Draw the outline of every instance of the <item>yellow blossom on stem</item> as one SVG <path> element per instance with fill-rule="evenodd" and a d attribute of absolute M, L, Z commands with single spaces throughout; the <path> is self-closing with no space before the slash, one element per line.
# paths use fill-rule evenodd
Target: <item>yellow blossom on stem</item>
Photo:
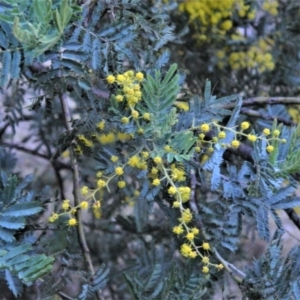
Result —
<path fill-rule="evenodd" d="M 70 208 L 70 200 L 66 199 L 65 199 L 62 204 L 62 209 L 66 211 Z"/>
<path fill-rule="evenodd" d="M 276 130 L 273 131 L 273 136 L 275 137 L 279 137 L 280 133 L 280 131 L 276 129 Z"/>
<path fill-rule="evenodd" d="M 270 153 L 274 151 L 274 147 L 271 145 L 269 145 L 269 147 L 268 145 L 266 149 L 268 153 Z"/>
<path fill-rule="evenodd" d="M 240 126 L 242 130 L 246 130 L 250 127 L 250 123 L 246 121 L 244 122 L 242 122 Z"/>
<path fill-rule="evenodd" d="M 270 135 L 271 131 L 270 133 L 270 129 L 266 128 L 263 130 L 263 134 L 266 136 Z"/>
<path fill-rule="evenodd" d="M 222 270 L 224 268 L 223 264 L 219 264 L 217 266 L 216 264 L 216 268 L 219 270 Z"/>
<path fill-rule="evenodd" d="M 144 76 L 142 72 L 137 72 L 135 76 L 136 80 L 141 81 L 144 79 Z"/>
<path fill-rule="evenodd" d="M 151 115 L 150 117 L 150 113 L 144 113 L 143 115 L 143 119 L 147 121 L 150 121 Z"/>
<path fill-rule="evenodd" d="M 187 224 L 188 223 L 192 220 L 192 214 L 189 208 L 182 211 L 181 219 L 180 217 L 179 220 L 179 221 Z"/>
<path fill-rule="evenodd" d="M 117 183 L 119 188 L 121 189 L 125 187 L 126 186 L 126 182 L 124 181 L 118 181 L 118 183 Z"/>
<path fill-rule="evenodd" d="M 129 118 L 127 117 L 122 117 L 121 122 L 124 124 L 128 124 L 129 122 Z"/>
<path fill-rule="evenodd" d="M 134 119 L 137 119 L 139 116 L 139 112 L 135 110 L 132 110 L 131 115 Z"/>
<path fill-rule="evenodd" d="M 114 98 L 116 98 L 117 102 L 122 102 L 124 98 L 123 95 L 118 95 Z"/>
<path fill-rule="evenodd" d="M 197 254 L 197 252 L 195 251 L 191 251 L 189 254 L 189 258 L 196 258 Z"/>
<path fill-rule="evenodd" d="M 173 233 L 177 234 L 178 235 L 183 233 L 184 231 L 183 227 L 181 226 L 183 225 L 181 225 L 173 227 Z"/>
<path fill-rule="evenodd" d="M 205 133 L 209 131 L 210 129 L 210 128 L 209 124 L 205 124 L 207 123 L 203 124 L 200 126 L 200 130 Z"/>
<path fill-rule="evenodd" d="M 106 79 L 109 84 L 113 84 L 115 81 L 115 77 L 112 75 L 108 75 L 106 78 Z"/>
<path fill-rule="evenodd" d="M 226 137 L 226 133 L 224 131 L 220 131 L 218 134 L 218 138 L 220 139 L 224 139 Z"/>
<path fill-rule="evenodd" d="M 156 186 L 160 185 L 160 180 L 158 179 L 154 179 L 152 183 L 152 185 Z"/>
<path fill-rule="evenodd" d="M 205 138 L 205 134 L 201 133 L 200 135 L 199 133 L 199 139 L 202 140 Z"/>
<path fill-rule="evenodd" d="M 186 236 L 187 240 L 192 241 L 193 241 L 195 237 L 193 233 L 191 232 L 189 232 Z"/>
<path fill-rule="evenodd" d="M 157 157 L 153 157 L 155 158 L 153 159 L 156 164 L 160 164 L 162 162 L 162 158 L 158 156 L 155 156 Z"/>
<path fill-rule="evenodd" d="M 203 242 L 202 247 L 204 250 L 210 250 L 210 246 L 209 243 L 205 242 Z"/>
<path fill-rule="evenodd" d="M 84 195 L 88 194 L 89 190 L 87 186 L 83 186 L 81 189 L 81 194 Z"/>
<path fill-rule="evenodd" d="M 55 222 L 59 217 L 60 216 L 56 213 L 51 213 L 53 214 L 49 217 L 48 221 L 51 223 Z"/>
<path fill-rule="evenodd" d="M 183 245 L 182 243 L 180 250 L 181 254 L 185 257 L 189 257 L 190 253 L 192 252 L 192 250 L 191 246 L 185 243 Z"/>
<path fill-rule="evenodd" d="M 174 201 L 173 204 L 173 208 L 177 208 L 180 207 L 181 203 L 177 200 L 178 201 Z"/>
<path fill-rule="evenodd" d="M 202 271 L 202 272 L 206 274 L 207 273 L 209 273 L 209 268 L 207 266 L 203 266 Z"/>
<path fill-rule="evenodd" d="M 118 161 L 118 157 L 116 156 L 112 156 L 111 159 L 112 162 L 117 162 Z"/>
<path fill-rule="evenodd" d="M 191 232 L 195 235 L 199 234 L 199 229 L 195 227 L 191 229 Z"/>
<path fill-rule="evenodd" d="M 210 263 L 209 262 L 209 257 L 205 256 L 202 257 L 202 262 L 206 264 Z"/>
<path fill-rule="evenodd" d="M 90 204 L 86 201 L 82 201 L 79 205 L 81 209 L 87 209 L 89 205 Z"/>
<path fill-rule="evenodd" d="M 71 226 L 76 226 L 77 225 L 77 221 L 76 218 L 70 218 L 68 221 L 68 225 Z"/>
<path fill-rule="evenodd" d="M 97 181 L 97 187 L 100 188 L 105 187 L 106 186 L 106 182 L 104 180 L 100 179 Z"/>
<path fill-rule="evenodd" d="M 176 194 L 177 190 L 176 187 L 172 186 L 168 189 L 168 193 L 171 195 L 172 195 Z"/>
<path fill-rule="evenodd" d="M 231 142 L 231 146 L 234 148 L 238 148 L 240 146 L 240 142 L 238 140 L 234 140 Z"/>
<path fill-rule="evenodd" d="M 143 151 L 142 153 L 142 157 L 145 159 L 147 159 L 149 156 L 150 155 L 148 151 Z"/>
<path fill-rule="evenodd" d="M 115 174 L 119 176 L 123 175 L 124 173 L 124 171 L 122 167 L 116 167 L 115 170 Z"/>
<path fill-rule="evenodd" d="M 98 200 L 94 202 L 93 207 L 94 208 L 101 208 L 101 202 Z"/>
<path fill-rule="evenodd" d="M 249 134 L 247 137 L 249 141 L 254 142 L 257 140 L 257 136 L 253 134 Z"/>
<path fill-rule="evenodd" d="M 131 157 L 128 161 L 128 165 L 132 167 L 137 167 L 140 162 L 140 158 L 137 156 L 135 155 Z"/>

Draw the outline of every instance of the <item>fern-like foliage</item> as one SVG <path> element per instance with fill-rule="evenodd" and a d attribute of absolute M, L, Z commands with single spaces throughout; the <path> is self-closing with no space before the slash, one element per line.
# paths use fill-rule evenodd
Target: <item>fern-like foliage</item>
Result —
<path fill-rule="evenodd" d="M 126 272 L 123 274 L 133 298 L 131 299 L 140 300 L 146 299 L 165 300 L 179 300 L 183 299 L 194 300 L 207 296 L 207 290 L 204 285 L 207 284 L 207 280 L 198 274 L 195 268 L 191 267 L 187 263 L 184 267 L 183 265 L 174 263 L 169 266 L 168 269 L 164 269 L 162 264 L 157 262 L 147 268 L 147 272 L 143 273 L 142 271 L 138 272 Z"/>
<path fill-rule="evenodd" d="M 282 256 L 282 246 L 280 243 L 282 240 L 282 234 L 277 230 L 265 254 L 256 261 L 255 261 L 253 265 L 248 271 L 242 286 L 245 292 L 244 296 L 253 299 L 264 299 L 268 300 L 275 299 L 298 299 L 300 295 L 299 269 L 297 261 L 300 254 L 300 250 L 299 246 L 292 249 L 286 256 Z"/>
<path fill-rule="evenodd" d="M 0 214 L 0 244 L 2 248 L 0 255 L 0 270 L 6 271 L 2 274 L 7 283 L 9 288 L 16 297 L 22 293 L 22 282 L 27 284 L 48 273 L 52 268 L 54 258 L 41 254 L 35 254 L 32 245 L 25 240 L 20 242 L 16 238 L 16 233 L 26 227 L 26 218 L 37 215 L 42 209 L 42 202 L 35 201 L 35 193 L 31 192 L 23 193 L 32 179 L 32 175 L 25 178 L 20 184 L 16 176 L 8 176 L 3 172 L 1 172 L 0 185 L 0 199 L 1 203 Z M 33 242 L 33 239 L 28 240 Z"/>

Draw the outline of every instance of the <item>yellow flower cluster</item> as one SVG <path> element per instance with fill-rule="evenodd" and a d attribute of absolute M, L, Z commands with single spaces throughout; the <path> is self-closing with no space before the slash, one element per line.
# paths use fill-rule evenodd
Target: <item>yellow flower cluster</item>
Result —
<path fill-rule="evenodd" d="M 278 0 L 265 0 L 262 6 L 263 10 L 267 11 L 269 13 L 273 16 L 277 16 L 278 14 L 278 7 L 279 5 Z"/>
<path fill-rule="evenodd" d="M 234 133 L 235 137 L 229 144 L 220 143 L 222 147 L 231 147 L 235 149 L 240 147 L 241 143 L 238 137 L 244 137 L 248 140 L 253 143 L 259 140 L 267 140 L 267 145 L 266 149 L 268 153 L 273 152 L 275 148 L 271 143 L 276 140 L 284 144 L 287 141 L 284 139 L 279 139 L 280 132 L 277 128 L 272 132 L 267 127 L 262 131 L 262 135 L 259 136 L 253 133 L 248 134 L 243 132 L 249 129 L 251 125 L 248 121 L 245 121 L 240 124 L 240 130 L 238 131 L 233 128 L 229 128 L 220 125 L 213 121 L 211 124 L 202 124 L 199 129 L 203 132 L 203 128 L 209 130 L 213 129 L 217 131 L 217 136 L 213 137 L 209 141 L 204 140 L 205 136 L 203 133 L 199 134 L 199 139 L 195 148 L 199 150 L 194 152 L 198 153 L 201 152 L 201 149 L 206 150 L 206 154 L 214 151 L 213 145 L 226 137 L 226 131 Z M 206 148 L 202 148 L 205 144 L 208 145 Z M 272 134 L 272 136 L 268 138 L 267 137 Z"/>
<path fill-rule="evenodd" d="M 272 71 L 275 67 L 275 63 L 274 63 L 272 54 L 268 50 L 267 42 L 263 39 L 259 39 L 258 45 L 252 45 L 249 49 L 245 51 L 231 52 L 228 60 L 230 67 L 234 70 L 239 70 L 248 68 L 251 69 L 255 68 L 261 73 L 268 71 Z M 226 55 L 224 55 L 224 58 L 220 60 L 218 66 L 223 67 L 226 62 Z"/>
<path fill-rule="evenodd" d="M 201 41 L 205 41 L 209 40 L 209 32 L 217 33 L 221 36 L 225 34 L 233 28 L 232 16 L 236 13 L 241 17 L 251 20 L 255 19 L 256 11 L 251 9 L 250 5 L 246 5 L 244 0 L 186 0 L 179 5 L 179 11 L 186 12 L 189 16 L 189 21 L 195 25 L 197 20 L 200 23 L 198 39 Z"/>
<path fill-rule="evenodd" d="M 142 96 L 141 88 L 140 83 L 144 80 L 144 76 L 142 72 L 139 72 L 135 73 L 135 72 L 131 70 L 121 74 L 119 74 L 115 76 L 113 75 L 108 75 L 106 79 L 109 84 L 113 84 L 116 83 L 118 87 L 118 89 L 114 97 L 117 102 L 122 102 L 126 99 L 128 106 L 132 108 L 141 100 Z"/>
<path fill-rule="evenodd" d="M 60 216 L 67 214 L 69 215 L 69 218 L 67 222 L 67 225 L 71 226 L 75 226 L 78 224 L 77 220 L 74 215 L 77 211 L 78 209 L 82 209 L 85 210 L 89 208 L 89 202 L 85 200 L 81 201 L 78 206 L 73 207 L 71 204 L 69 199 L 65 199 L 62 203 L 61 207 L 63 210 L 63 212 L 59 214 L 57 213 L 52 213 L 48 220 L 50 223 L 54 223 L 55 221 L 59 219 Z M 84 186 L 81 190 L 81 194 L 85 195 L 89 192 L 88 187 Z"/>

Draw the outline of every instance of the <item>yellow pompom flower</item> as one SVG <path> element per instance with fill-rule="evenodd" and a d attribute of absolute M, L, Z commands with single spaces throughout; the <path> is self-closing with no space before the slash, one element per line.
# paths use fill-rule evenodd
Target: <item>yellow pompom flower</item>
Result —
<path fill-rule="evenodd" d="M 123 95 L 117 95 L 115 98 L 117 102 L 122 102 L 124 98 Z"/>
<path fill-rule="evenodd" d="M 144 74 L 141 72 L 137 72 L 135 76 L 136 80 L 141 81 L 144 79 Z"/>
<path fill-rule="evenodd" d="M 175 226 L 173 229 L 173 233 L 177 234 L 178 235 L 182 234 L 184 231 L 183 227 L 181 226 L 183 225 L 178 225 L 180 226 Z"/>
<path fill-rule="evenodd" d="M 210 246 L 209 243 L 205 242 L 203 242 L 202 247 L 204 250 L 210 250 Z"/>
<path fill-rule="evenodd" d="M 224 268 L 223 264 L 219 264 L 215 267 L 219 270 L 222 270 Z"/>
<path fill-rule="evenodd" d="M 116 78 L 119 83 L 123 83 L 125 80 L 125 76 L 121 74 L 118 74 Z"/>
<path fill-rule="evenodd" d="M 272 145 L 268 145 L 270 146 L 267 146 L 266 150 L 269 154 L 270 153 L 274 151 L 274 147 Z"/>
<path fill-rule="evenodd" d="M 177 190 L 176 187 L 172 186 L 168 189 L 168 193 L 171 195 L 172 195 L 176 194 Z"/>
<path fill-rule="evenodd" d="M 206 274 L 207 273 L 209 273 L 209 268 L 207 266 L 203 266 L 202 271 L 202 272 Z"/>
<path fill-rule="evenodd" d="M 81 209 L 87 209 L 89 205 L 90 204 L 86 201 L 82 201 L 79 205 Z"/>
<path fill-rule="evenodd" d="M 106 186 L 106 182 L 104 180 L 100 179 L 97 181 L 97 187 L 100 188 L 105 187 Z"/>
<path fill-rule="evenodd" d="M 276 129 L 276 130 L 273 131 L 273 136 L 275 137 L 279 137 L 280 133 L 280 131 Z"/>
<path fill-rule="evenodd" d="M 250 123 L 246 121 L 244 122 L 242 122 L 240 126 L 242 130 L 246 130 L 250 127 Z"/>
<path fill-rule="evenodd" d="M 154 157 L 153 159 L 156 164 L 160 164 L 162 162 L 162 158 L 158 156 Z"/>
<path fill-rule="evenodd" d="M 65 199 L 62 204 L 62 209 L 66 211 L 70 208 L 70 200 L 66 199 Z"/>
<path fill-rule="evenodd" d="M 270 133 L 270 129 L 266 128 L 263 130 L 263 134 L 266 136 L 269 136 L 271 132 Z"/>
<path fill-rule="evenodd" d="M 224 139 L 226 137 L 226 133 L 223 131 L 222 131 L 218 133 L 218 138 L 220 139 Z"/>
<path fill-rule="evenodd" d="M 178 201 L 174 201 L 173 204 L 173 208 L 179 208 L 181 205 L 180 201 L 176 200 Z"/>
<path fill-rule="evenodd" d="M 84 195 L 88 194 L 89 190 L 87 186 L 83 186 L 81 189 L 81 194 Z"/>
<path fill-rule="evenodd" d="M 48 221 L 51 223 L 55 222 L 59 217 L 60 216 L 56 213 L 51 213 L 53 214 L 49 217 Z"/>
<path fill-rule="evenodd" d="M 70 218 L 68 221 L 68 225 L 71 226 L 76 226 L 77 225 L 77 221 L 76 218 Z"/>
<path fill-rule="evenodd" d="M 195 235 L 199 234 L 199 229 L 195 227 L 191 229 L 191 232 Z"/>
<path fill-rule="evenodd" d="M 249 134 L 247 137 L 249 141 L 254 142 L 257 140 L 257 136 L 252 134 Z"/>
<path fill-rule="evenodd" d="M 116 156 L 112 156 L 111 159 L 112 162 L 117 162 L 118 161 L 118 157 Z"/>
<path fill-rule="evenodd" d="M 124 173 L 124 171 L 122 167 L 116 167 L 115 170 L 115 174 L 119 176 L 123 175 Z"/>
<path fill-rule="evenodd" d="M 118 181 L 118 183 L 117 183 L 119 188 L 121 189 L 125 187 L 126 186 L 126 182 L 124 181 Z"/>
<path fill-rule="evenodd" d="M 192 214 L 189 208 L 187 209 L 185 209 L 182 213 L 181 218 L 179 218 L 179 221 L 187 224 L 188 223 L 192 220 Z"/>
<path fill-rule="evenodd" d="M 139 116 L 139 112 L 135 110 L 134 109 L 131 113 L 131 116 L 135 119 L 137 119 Z"/>
<path fill-rule="evenodd" d="M 113 84 L 115 81 L 115 76 L 112 75 L 108 75 L 106 78 L 106 79 L 109 84 Z"/>
<path fill-rule="evenodd" d="M 144 113 L 143 115 L 143 119 L 147 121 L 150 121 L 151 115 L 150 117 L 150 113 Z"/>
<path fill-rule="evenodd" d="M 202 257 L 202 261 L 204 264 L 208 264 L 209 262 L 209 257 L 205 256 Z"/>
<path fill-rule="evenodd" d="M 209 124 L 205 124 L 207 123 L 203 124 L 200 126 L 200 130 L 205 133 L 209 131 L 210 129 L 210 128 Z"/>
<path fill-rule="evenodd" d="M 240 142 L 238 140 L 234 140 L 231 142 L 231 146 L 234 148 L 238 148 L 240 146 Z"/>
<path fill-rule="evenodd" d="M 189 255 L 189 258 L 196 258 L 197 254 L 197 252 L 195 251 L 191 251 Z"/>
<path fill-rule="evenodd" d="M 128 124 L 129 122 L 129 118 L 127 117 L 122 117 L 121 122 L 124 124 Z"/>
<path fill-rule="evenodd" d="M 152 183 L 152 185 L 156 186 L 160 185 L 160 180 L 158 179 L 154 179 Z"/>
<path fill-rule="evenodd" d="M 187 240 L 192 241 L 193 241 L 195 237 L 193 233 L 191 232 L 189 232 L 186 236 Z"/>
<path fill-rule="evenodd" d="M 186 257 L 190 257 L 189 256 L 192 251 L 192 250 L 191 246 L 185 243 L 181 245 L 180 252 L 182 255 L 182 256 Z"/>

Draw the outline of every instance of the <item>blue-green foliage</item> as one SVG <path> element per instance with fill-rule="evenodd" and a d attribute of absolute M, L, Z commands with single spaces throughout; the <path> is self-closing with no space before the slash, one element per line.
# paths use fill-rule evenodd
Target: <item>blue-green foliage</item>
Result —
<path fill-rule="evenodd" d="M 92 277 L 90 281 L 90 283 L 82 285 L 82 290 L 76 299 L 81 300 L 83 300 L 94 299 L 95 295 L 95 292 L 100 290 L 100 291 L 106 286 L 108 279 L 109 272 L 109 268 L 103 264 Z"/>
<path fill-rule="evenodd" d="M 246 277 L 242 285 L 245 291 L 244 296 L 253 299 L 265 299 L 269 300 L 274 299 L 299 299 L 300 288 L 299 275 L 300 277 L 299 260 L 300 250 L 299 246 L 294 247 L 288 254 L 283 257 L 282 254 L 282 236 L 278 230 L 275 234 L 265 254 L 255 261 L 252 267 L 247 272 Z"/>
<path fill-rule="evenodd" d="M 27 176 L 20 184 L 16 176 L 8 176 L 3 172 L 1 172 L 0 185 L 0 243 L 1 247 L 0 260 L 0 269 L 5 271 L 3 275 L 10 289 L 16 297 L 21 294 L 23 288 L 22 283 L 29 283 L 39 278 L 51 270 L 54 259 L 43 254 L 35 254 L 33 246 L 25 241 L 18 241 L 16 238 L 17 231 L 24 229 L 26 225 L 26 218 L 37 215 L 42 209 L 42 202 L 35 201 L 36 196 L 34 192 L 25 192 L 25 190 L 32 180 L 32 176 Z"/>

